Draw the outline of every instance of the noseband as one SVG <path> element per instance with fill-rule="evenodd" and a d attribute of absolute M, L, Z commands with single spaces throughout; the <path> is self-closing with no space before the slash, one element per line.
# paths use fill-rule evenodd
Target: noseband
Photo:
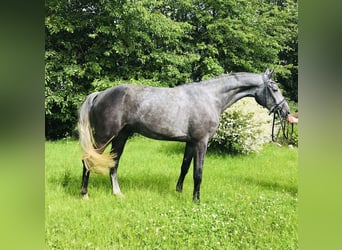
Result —
<path fill-rule="evenodd" d="M 277 113 L 275 112 L 279 113 L 280 116 L 280 110 L 279 110 L 281 105 L 285 102 L 285 98 L 283 98 L 283 99 L 274 105 L 270 110 L 269 115 L 273 113 Z"/>

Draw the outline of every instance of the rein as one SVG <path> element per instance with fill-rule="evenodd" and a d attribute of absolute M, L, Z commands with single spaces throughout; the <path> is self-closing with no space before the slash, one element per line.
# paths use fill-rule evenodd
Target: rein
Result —
<path fill-rule="evenodd" d="M 272 141 L 275 142 L 277 137 L 278 137 L 279 131 L 278 132 L 276 136 L 274 133 L 276 122 L 276 120 L 279 119 L 279 121 L 283 135 L 283 138 L 288 141 L 292 139 L 294 130 L 294 125 L 292 124 L 290 125 L 286 120 L 286 119 L 281 116 L 279 110 L 278 110 L 275 112 L 274 113 L 272 125 Z M 290 127 L 290 129 L 288 128 Z"/>
<path fill-rule="evenodd" d="M 281 116 L 279 108 L 285 101 L 285 98 L 283 98 L 283 99 L 274 105 L 270 110 L 269 115 L 273 113 L 274 114 L 273 118 L 272 127 L 272 141 L 275 142 L 277 137 L 278 137 L 280 131 L 279 130 L 276 136 L 275 133 L 276 120 L 279 120 L 279 123 L 281 127 L 282 135 L 283 133 L 283 138 L 288 141 L 292 139 L 294 128 L 293 124 L 290 125 L 286 120 L 285 118 Z M 270 93 L 269 86 L 266 86 L 265 90 L 265 104 L 267 101 L 267 94 L 266 92 L 269 91 Z"/>

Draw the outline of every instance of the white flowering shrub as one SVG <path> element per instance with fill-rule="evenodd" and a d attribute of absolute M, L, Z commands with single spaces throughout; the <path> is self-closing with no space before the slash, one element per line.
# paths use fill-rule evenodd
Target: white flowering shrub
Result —
<path fill-rule="evenodd" d="M 271 141 L 272 116 L 268 115 L 268 110 L 257 104 L 254 98 L 244 98 L 239 101 L 226 110 L 221 116 L 220 123 L 215 135 L 213 137 L 209 142 L 209 148 L 217 150 L 221 152 L 225 152 L 237 154 L 246 154 L 261 150 L 264 143 Z"/>

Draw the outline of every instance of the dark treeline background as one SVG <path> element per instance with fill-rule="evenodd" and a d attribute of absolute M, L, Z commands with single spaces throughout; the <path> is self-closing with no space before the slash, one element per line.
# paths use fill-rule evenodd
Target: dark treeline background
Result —
<path fill-rule="evenodd" d="M 198 81 L 229 72 L 264 72 L 267 67 L 275 69 L 276 80 L 280 83 L 286 97 L 296 102 L 298 101 L 297 81 L 298 75 L 297 47 L 298 41 L 298 12 L 296 0 L 146 0 L 139 1 L 117 0 L 102 0 L 98 1 L 82 0 L 50 0 L 45 2 L 45 120 L 46 128 L 45 135 L 47 139 L 57 139 L 73 135 L 76 126 L 78 108 L 88 93 L 125 81 L 150 85 L 170 87 L 189 82 Z"/>

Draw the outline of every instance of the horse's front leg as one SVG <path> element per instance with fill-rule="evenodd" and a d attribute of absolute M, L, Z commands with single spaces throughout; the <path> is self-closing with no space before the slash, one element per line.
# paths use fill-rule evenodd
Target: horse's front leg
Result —
<path fill-rule="evenodd" d="M 190 166 L 193 156 L 194 151 L 193 147 L 194 146 L 189 143 L 186 143 L 186 145 L 183 160 L 181 168 L 181 172 L 177 183 L 176 189 L 178 192 L 182 192 L 183 187 L 183 183 L 186 175 Z"/>
<path fill-rule="evenodd" d="M 195 147 L 194 158 L 194 166 L 193 177 L 194 181 L 193 200 L 194 202 L 199 203 L 200 201 L 200 187 L 202 180 L 202 174 L 204 159 L 206 153 L 207 147 L 207 140 L 203 141 L 201 141 L 197 143 Z"/>
<path fill-rule="evenodd" d="M 89 199 L 87 188 L 88 188 L 88 184 L 90 173 L 91 172 L 86 169 L 84 161 L 82 159 L 83 169 L 82 180 L 81 191 L 80 193 L 84 199 Z"/>

